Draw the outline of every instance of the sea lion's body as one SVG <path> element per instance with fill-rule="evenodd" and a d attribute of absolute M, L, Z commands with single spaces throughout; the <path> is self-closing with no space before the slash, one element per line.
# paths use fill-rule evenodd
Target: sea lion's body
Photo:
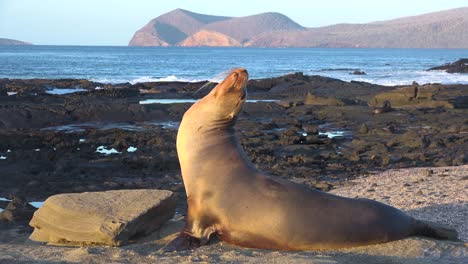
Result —
<path fill-rule="evenodd" d="M 178 132 L 177 147 L 188 203 L 187 221 L 183 233 L 168 246 L 171 249 L 189 248 L 207 243 L 212 235 L 217 234 L 219 238 L 229 243 L 247 247 L 284 250 L 301 250 L 330 249 L 380 243 L 403 238 L 417 233 L 426 227 L 396 208 L 378 202 L 366 199 L 353 199 L 341 197 L 308 188 L 304 186 L 270 176 L 256 169 L 245 154 L 234 132 L 233 126 L 245 100 L 245 86 L 248 76 L 244 69 L 236 69 L 209 94 L 191 107 L 185 114 Z"/>

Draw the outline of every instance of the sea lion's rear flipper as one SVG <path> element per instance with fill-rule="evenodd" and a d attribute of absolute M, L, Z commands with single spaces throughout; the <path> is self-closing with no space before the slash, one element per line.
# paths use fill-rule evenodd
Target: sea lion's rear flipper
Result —
<path fill-rule="evenodd" d="M 200 239 L 194 237 L 182 232 L 174 239 L 161 249 L 161 250 L 165 252 L 180 251 L 190 250 L 195 249 L 201 246 L 201 243 Z"/>
<path fill-rule="evenodd" d="M 461 241 L 458 237 L 458 234 L 456 230 L 445 225 L 428 221 L 416 220 L 416 227 L 415 231 L 413 235 L 417 235 L 429 237 L 442 240 Z"/>

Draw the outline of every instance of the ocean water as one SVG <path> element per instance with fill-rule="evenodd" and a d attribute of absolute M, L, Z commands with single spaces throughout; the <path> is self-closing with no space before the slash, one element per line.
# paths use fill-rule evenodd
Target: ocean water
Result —
<path fill-rule="evenodd" d="M 309 75 L 321 75 L 348 81 L 354 80 L 386 85 L 409 84 L 415 81 L 421 84 L 428 83 L 459 83 L 468 84 L 468 74 L 450 74 L 440 71 L 424 71 L 428 68 L 468 57 L 468 49 L 332 49 L 310 48 L 183 48 L 75 46 L 0 46 L 0 78 L 80 78 L 107 83 L 158 81 L 198 81 L 207 80 L 220 81 L 230 69 L 237 67 L 247 68 L 251 78 L 259 78 L 274 77 L 295 72 L 303 72 Z M 368 74 L 359 76 L 349 74 L 356 68 Z"/>

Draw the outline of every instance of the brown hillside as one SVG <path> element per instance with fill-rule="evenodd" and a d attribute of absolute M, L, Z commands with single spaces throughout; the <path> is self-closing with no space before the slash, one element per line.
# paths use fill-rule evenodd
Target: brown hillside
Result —
<path fill-rule="evenodd" d="M 200 29 L 206 24 L 220 21 L 230 19 L 230 17 L 214 16 L 199 14 L 181 9 L 177 9 L 162 15 L 152 20 L 147 24 L 135 33 L 129 43 L 130 46 L 168 46 L 175 45 Z"/>
<path fill-rule="evenodd" d="M 304 28 L 287 17 L 278 13 L 264 13 L 256 15 L 236 18 L 209 16 L 178 9 L 163 15 L 153 20 L 143 28 L 136 32 L 129 45 L 172 46 L 240 46 L 265 47 L 357 47 L 380 48 L 468 48 L 468 7 L 455 9 L 415 16 L 363 24 L 340 24 L 316 28 Z"/>
<path fill-rule="evenodd" d="M 264 33 L 269 33 L 277 31 L 292 31 L 303 30 L 304 28 L 289 18 L 279 13 L 263 13 L 261 14 L 230 19 L 210 24 L 203 28 L 212 31 L 216 31 L 232 37 L 241 42 L 245 42 L 258 35 Z"/>

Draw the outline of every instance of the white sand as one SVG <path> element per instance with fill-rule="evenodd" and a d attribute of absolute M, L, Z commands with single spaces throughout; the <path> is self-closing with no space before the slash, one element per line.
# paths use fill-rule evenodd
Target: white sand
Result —
<path fill-rule="evenodd" d="M 363 197 L 373 199 L 393 206 L 401 209 L 418 219 L 427 220 L 445 224 L 457 230 L 461 239 L 468 242 L 468 165 L 454 167 L 424 168 L 403 169 L 386 171 L 382 173 L 357 179 L 353 181 L 354 185 L 334 190 L 330 192 L 343 196 L 352 197 Z"/>

